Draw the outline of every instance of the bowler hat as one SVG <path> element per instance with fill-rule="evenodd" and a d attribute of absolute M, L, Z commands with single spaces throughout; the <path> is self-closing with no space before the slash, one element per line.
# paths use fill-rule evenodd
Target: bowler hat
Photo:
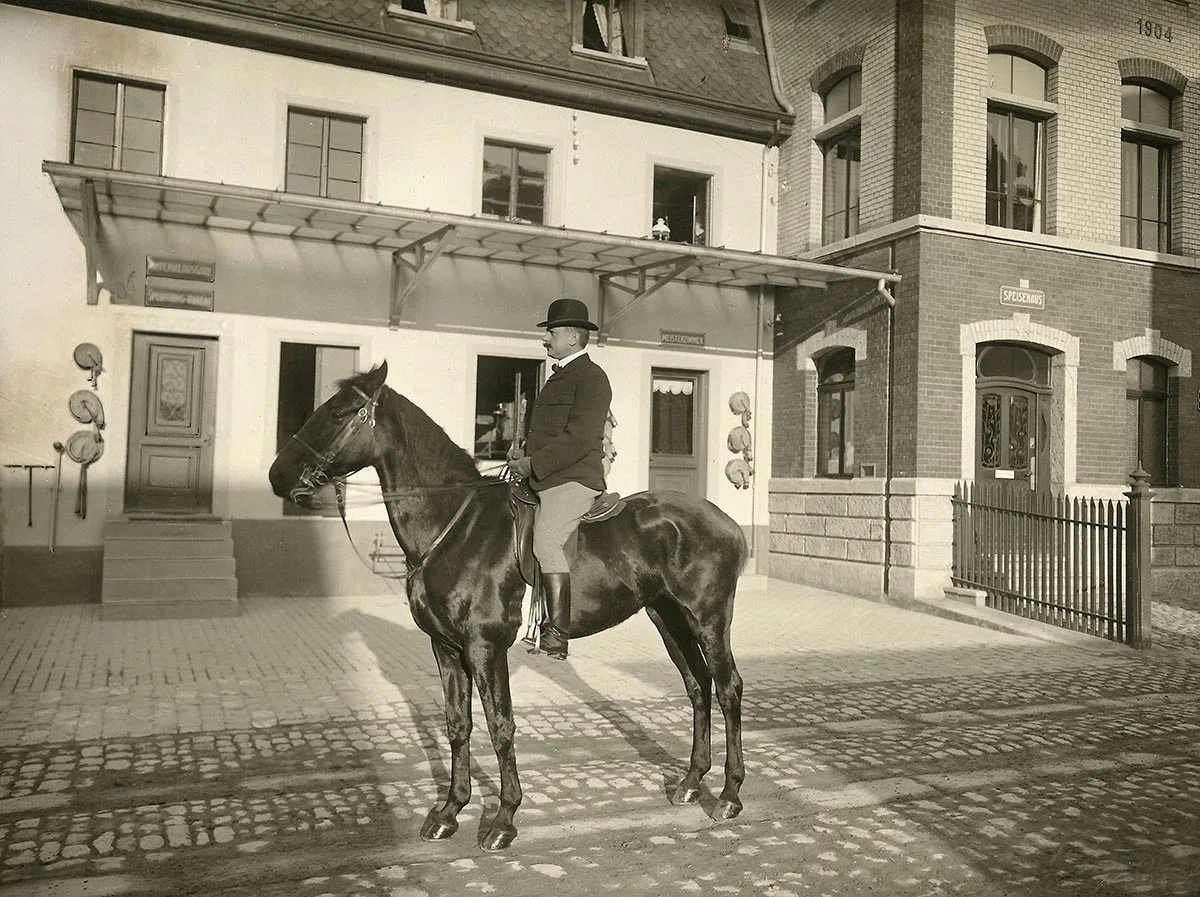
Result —
<path fill-rule="evenodd" d="M 582 300 L 565 297 L 554 300 L 550 305 L 547 314 L 547 319 L 536 326 L 542 328 L 549 328 L 570 326 L 595 331 L 599 329 L 597 325 L 590 321 L 588 307 Z"/>

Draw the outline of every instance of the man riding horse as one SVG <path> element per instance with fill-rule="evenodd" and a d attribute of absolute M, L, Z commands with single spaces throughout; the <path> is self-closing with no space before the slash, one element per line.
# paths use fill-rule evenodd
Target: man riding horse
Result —
<path fill-rule="evenodd" d="M 575 298 L 559 298 L 550 303 L 546 320 L 536 325 L 547 330 L 542 342 L 548 356 L 558 361 L 534 403 L 526 450 L 511 449 L 508 466 L 514 476 L 527 480 L 540 497 L 534 521 L 533 552 L 540 565 L 541 595 L 547 609 L 538 644 L 530 645 L 530 653 L 546 652 L 550 657 L 563 660 L 567 658 L 571 607 L 570 561 L 565 547 L 605 486 L 603 440 L 612 394 L 607 374 L 585 352 L 591 332 L 599 329 L 589 318 L 587 304 Z"/>

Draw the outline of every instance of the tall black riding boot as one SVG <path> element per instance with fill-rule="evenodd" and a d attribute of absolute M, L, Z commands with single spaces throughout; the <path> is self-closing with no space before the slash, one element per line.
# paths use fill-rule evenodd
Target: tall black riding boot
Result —
<path fill-rule="evenodd" d="M 565 660 L 567 656 L 571 607 L 570 573 L 543 573 L 543 586 L 546 605 L 546 620 L 542 626 L 540 646 L 542 651 L 556 659 Z"/>

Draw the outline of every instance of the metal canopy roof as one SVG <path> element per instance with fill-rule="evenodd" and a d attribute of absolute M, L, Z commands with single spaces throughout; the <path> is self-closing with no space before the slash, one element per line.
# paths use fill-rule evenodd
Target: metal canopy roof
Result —
<path fill-rule="evenodd" d="M 670 281 L 746 288 L 763 285 L 824 288 L 828 283 L 857 278 L 896 283 L 900 276 L 747 251 L 699 246 L 466 215 L 305 196 L 261 189 L 46 162 L 41 167 L 50 176 L 65 211 L 83 213 L 85 248 L 89 258 L 89 302 L 96 301 L 97 289 L 92 254 L 100 214 L 373 248 L 392 252 L 395 266 L 415 274 L 402 287 L 395 277 L 391 320 L 396 323 L 404 301 L 420 275 L 440 256 L 546 266 L 589 273 L 639 299 Z"/>

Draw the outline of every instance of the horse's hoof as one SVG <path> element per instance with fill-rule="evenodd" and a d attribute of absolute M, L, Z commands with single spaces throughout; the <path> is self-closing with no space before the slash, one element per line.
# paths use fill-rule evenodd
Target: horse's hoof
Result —
<path fill-rule="evenodd" d="M 737 817 L 743 809 L 742 802 L 720 799 L 714 808 L 712 816 L 713 820 L 728 820 Z"/>
<path fill-rule="evenodd" d="M 435 841 L 448 839 L 456 833 L 460 825 L 454 820 L 446 821 L 437 817 L 437 810 L 432 810 L 426 818 L 421 830 L 421 839 L 428 841 Z"/>
<path fill-rule="evenodd" d="M 499 851 L 508 848 L 517 837 L 517 830 L 512 826 L 493 827 L 480 839 L 479 846 L 486 851 Z"/>
<path fill-rule="evenodd" d="M 694 803 L 698 801 L 700 794 L 700 789 L 696 787 L 681 785 L 676 788 L 672 796 L 671 803 L 677 805 Z"/>

